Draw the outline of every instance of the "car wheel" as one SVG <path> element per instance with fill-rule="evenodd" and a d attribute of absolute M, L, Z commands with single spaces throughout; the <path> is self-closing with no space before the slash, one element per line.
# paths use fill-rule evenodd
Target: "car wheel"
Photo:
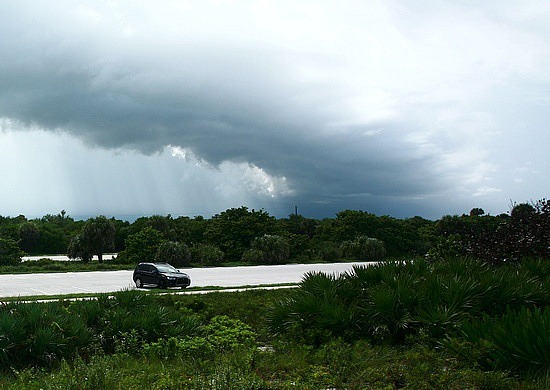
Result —
<path fill-rule="evenodd" d="M 162 289 L 166 289 L 167 288 L 166 281 L 161 279 L 158 283 L 158 287 Z"/>
<path fill-rule="evenodd" d="M 135 283 L 137 288 L 143 288 L 143 283 L 141 279 L 141 277 L 140 279 L 139 277 L 135 279 Z"/>

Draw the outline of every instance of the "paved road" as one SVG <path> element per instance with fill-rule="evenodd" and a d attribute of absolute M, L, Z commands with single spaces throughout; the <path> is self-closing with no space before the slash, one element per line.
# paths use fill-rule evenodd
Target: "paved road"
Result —
<path fill-rule="evenodd" d="M 35 261 L 40 260 L 44 258 L 56 261 L 75 261 L 75 260 L 70 259 L 65 255 L 44 255 L 40 256 L 26 256 L 22 257 L 22 261 Z M 104 254 L 103 257 L 104 260 L 110 260 L 117 256 L 117 255 L 118 254 L 115 253 L 111 254 Z M 99 256 L 95 255 L 92 258 L 93 261 L 97 261 Z"/>
<path fill-rule="evenodd" d="M 0 297 L 12 297 L 36 295 L 49 295 L 83 293 L 115 292 L 124 289 L 135 289 L 132 279 L 132 271 L 101 271 L 99 272 L 77 272 L 42 274 L 20 274 L 0 275 Z M 350 271 L 354 265 L 363 265 L 368 263 L 337 263 L 333 264 L 299 264 L 275 266 L 236 267 L 218 268 L 198 268 L 180 269 L 190 275 L 192 280 L 191 287 L 201 287 L 214 286 L 227 287 L 250 286 L 266 284 L 298 283 L 306 272 L 317 271 L 328 273 L 339 273 Z"/>

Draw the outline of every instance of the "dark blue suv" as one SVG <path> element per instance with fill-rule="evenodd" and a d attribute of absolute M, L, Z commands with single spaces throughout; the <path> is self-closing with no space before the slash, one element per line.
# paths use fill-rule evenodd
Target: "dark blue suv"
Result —
<path fill-rule="evenodd" d="M 160 288 L 175 287 L 179 287 L 184 288 L 189 286 L 191 282 L 189 275 L 180 271 L 167 263 L 139 263 L 135 269 L 133 275 L 133 280 L 138 288 L 142 288 L 146 285 L 153 285 Z"/>

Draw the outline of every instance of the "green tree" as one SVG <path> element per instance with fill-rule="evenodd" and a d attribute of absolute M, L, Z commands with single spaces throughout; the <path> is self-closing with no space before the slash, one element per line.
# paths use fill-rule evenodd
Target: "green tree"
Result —
<path fill-rule="evenodd" d="M 160 246 L 165 240 L 162 234 L 157 230 L 151 227 L 145 227 L 144 229 L 134 234 L 129 235 L 125 242 L 125 250 L 119 253 L 118 259 L 127 263 L 137 263 L 147 261 L 153 261 L 155 258 L 158 250 Z"/>
<path fill-rule="evenodd" d="M 129 234 L 131 224 L 127 221 L 124 221 L 115 219 L 111 219 L 115 227 L 115 236 L 114 240 L 115 246 L 114 251 L 117 252 L 124 250 L 125 241 Z"/>
<path fill-rule="evenodd" d="M 314 237 L 318 224 L 319 226 L 319 221 L 314 219 L 306 218 L 300 215 L 296 214 L 291 214 L 287 218 L 281 219 L 277 221 L 279 226 L 285 231 L 291 234 L 299 235 L 303 235 L 310 239 Z"/>
<path fill-rule="evenodd" d="M 15 241 L 19 240 L 19 226 L 27 222 L 26 216 L 20 215 L 17 217 L 0 217 L 0 237 L 13 239 Z"/>
<path fill-rule="evenodd" d="M 438 252 L 449 253 L 445 248 L 452 248 L 456 255 L 468 256 L 493 263 L 515 262 L 530 258 L 547 258 L 550 254 L 550 248 L 547 244 L 550 240 L 550 206 L 546 200 L 542 200 L 532 203 L 513 204 L 510 215 L 502 214 L 498 216 L 482 215 L 481 210 L 472 209 L 470 215 L 454 216 L 445 216 L 436 223 L 436 232 L 440 235 L 439 242 L 430 251 L 430 255 Z"/>
<path fill-rule="evenodd" d="M 34 247 L 33 253 L 40 254 L 57 254 L 64 253 L 66 250 L 72 237 L 79 234 L 85 222 L 81 221 L 76 222 L 71 217 L 67 216 L 65 211 L 63 210 L 57 215 L 53 215 L 49 214 L 39 219 L 34 220 L 31 222 L 35 223 L 40 233 L 38 241 Z"/>
<path fill-rule="evenodd" d="M 204 233 L 209 222 L 210 221 L 201 216 L 197 216 L 192 219 L 188 217 L 181 216 L 174 220 L 174 228 L 177 236 L 177 240 L 185 243 L 192 244 L 204 243 Z"/>
<path fill-rule="evenodd" d="M 248 208 L 244 207 L 229 209 L 219 214 L 213 216 L 205 232 L 205 236 L 208 243 L 215 245 L 224 251 L 228 260 L 240 260 L 245 250 L 249 249 L 252 241 L 255 237 L 259 237 L 265 234 L 277 234 L 277 228 L 276 219 L 263 210 L 255 211 L 256 210 L 249 211 Z"/>
<path fill-rule="evenodd" d="M 191 254 L 189 248 L 184 244 L 179 242 L 169 241 L 164 241 L 158 248 L 155 257 L 155 262 L 165 262 L 169 263 L 174 266 L 189 266 L 191 258 Z"/>
<path fill-rule="evenodd" d="M 223 262 L 224 258 L 224 252 L 214 245 L 206 244 L 199 243 L 192 246 L 191 251 L 192 261 L 197 262 L 204 265 L 212 265 L 210 266 L 218 265 Z"/>
<path fill-rule="evenodd" d="M 69 243 L 67 250 L 67 256 L 71 259 L 80 259 L 85 262 L 88 262 L 92 260 L 93 254 L 91 248 L 87 244 L 87 243 L 80 234 L 74 236 Z"/>
<path fill-rule="evenodd" d="M 278 235 L 267 235 L 267 234 L 261 237 L 257 237 L 252 241 L 249 255 L 245 251 L 245 256 L 249 260 L 259 262 L 263 264 L 285 264 L 289 258 L 290 252 L 289 253 L 290 246 L 287 239 Z"/>
<path fill-rule="evenodd" d="M 374 214 L 362 211 L 354 210 L 345 210 L 337 213 L 336 219 L 323 220 L 320 226 L 320 235 L 322 239 L 329 241 L 341 242 L 347 240 L 352 240 L 359 235 L 366 235 L 370 237 L 376 237 L 376 232 L 380 226 L 379 218 Z"/>
<path fill-rule="evenodd" d="M 91 253 L 97 255 L 100 263 L 103 261 L 103 254 L 114 249 L 115 227 L 112 221 L 103 216 L 99 216 L 91 219 L 89 219 L 83 227 L 81 238 L 86 247 L 90 249 Z"/>
<path fill-rule="evenodd" d="M 154 215 L 147 217 L 141 217 L 136 220 L 132 225 L 130 230 L 130 234 L 136 233 L 142 230 L 147 227 L 150 227 L 160 232 L 166 240 L 177 241 L 177 233 L 175 230 L 175 222 L 169 213 L 167 216 Z"/>
<path fill-rule="evenodd" d="M 526 223 L 530 221 L 536 213 L 536 208 L 532 205 L 528 203 L 521 203 L 514 206 L 511 211 L 511 216 L 514 221 Z"/>
<path fill-rule="evenodd" d="M 41 221 L 37 223 L 40 232 L 38 241 L 33 252 L 40 254 L 58 254 L 63 253 L 67 248 L 70 239 L 62 228 L 52 223 Z"/>
<path fill-rule="evenodd" d="M 321 222 L 318 228 L 319 233 L 317 237 L 324 241 L 330 241 L 339 244 L 345 241 L 355 240 L 357 236 L 367 236 L 383 241 L 386 249 L 389 256 L 396 256 L 426 254 L 429 244 L 416 226 L 419 224 L 426 225 L 427 221 L 422 221 L 417 218 L 409 222 L 408 220 L 399 220 L 395 218 L 387 216 L 378 217 L 374 214 L 362 211 L 352 210 L 347 210 L 337 213 L 336 219 L 326 219 Z"/>
<path fill-rule="evenodd" d="M 386 252 L 383 241 L 362 235 L 357 237 L 353 240 L 344 241 L 342 244 L 342 250 L 343 254 L 346 258 L 351 259 L 374 261 L 382 259 L 385 256 Z"/>
<path fill-rule="evenodd" d="M 23 255 L 24 257 L 24 252 L 20 249 L 16 241 L 12 239 L 8 238 L 0 238 L 0 265 L 15 265 L 21 262 Z"/>
<path fill-rule="evenodd" d="M 40 237 L 40 232 L 38 228 L 35 223 L 31 222 L 26 222 L 19 226 L 19 245 L 25 252 L 32 253 L 38 242 Z"/>
<path fill-rule="evenodd" d="M 500 243 L 497 248 L 500 254 L 500 260 L 513 261 L 517 261 L 529 258 L 536 258 L 547 259 L 550 255 L 550 204 L 545 198 L 532 204 L 523 203 L 513 207 L 509 220 L 507 220 L 505 225 L 499 227 L 498 232 L 498 240 Z"/>
<path fill-rule="evenodd" d="M 485 211 L 481 208 L 472 208 L 470 212 L 470 216 L 481 216 L 485 214 Z"/>

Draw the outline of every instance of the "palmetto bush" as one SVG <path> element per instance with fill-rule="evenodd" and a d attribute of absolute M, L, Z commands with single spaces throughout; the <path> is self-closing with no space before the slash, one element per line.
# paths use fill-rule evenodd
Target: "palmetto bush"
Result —
<path fill-rule="evenodd" d="M 473 361 L 484 369 L 498 369 L 536 373 L 543 373 L 550 374 L 550 308 L 523 308 L 516 312 L 509 309 L 503 316 L 492 318 L 486 314 L 481 317 L 464 322 L 460 326 L 460 332 L 456 337 L 445 340 L 442 344 L 466 361 Z"/>
<path fill-rule="evenodd" d="M 118 344 L 114 355 L 109 355 L 98 349 L 96 354 L 61 361 L 58 367 L 51 369 L 21 369 L 4 365 L 8 370 L 0 378 L 0 389 L 133 389 L 140 388 L 163 389 L 337 389 L 392 388 L 401 387 L 415 389 L 473 389 L 548 388 L 548 381 L 539 380 L 540 387 L 533 386 L 532 379 L 521 381 L 507 372 L 489 371 L 493 365 L 483 369 L 470 366 L 469 362 L 489 356 L 485 354 L 497 344 L 487 341 L 479 346 L 464 340 L 458 331 L 453 333 L 468 360 L 466 364 L 441 348 L 433 349 L 423 342 L 411 344 L 416 341 L 414 333 L 410 333 L 405 346 L 398 347 L 373 345 L 368 332 L 362 335 L 355 331 L 354 337 L 361 337 L 365 340 L 347 340 L 337 337 L 334 330 L 330 341 L 317 347 L 295 342 L 286 332 L 280 337 L 266 334 L 262 323 L 266 304 L 282 298 L 294 300 L 294 290 L 272 290 L 235 293 L 219 292 L 199 296 L 191 295 L 158 296 L 152 303 L 186 313 L 194 312 L 202 318 L 205 324 L 194 337 L 175 336 L 144 343 L 141 335 L 136 332 L 120 335 L 125 344 Z M 143 305 L 143 298 L 126 295 L 120 299 L 107 299 L 89 308 L 85 302 L 63 303 L 64 309 L 82 319 L 89 318 L 95 335 L 100 328 L 102 312 L 97 315 L 97 307 L 108 310 L 134 304 Z M 367 287 L 354 300 L 354 290 L 340 277 L 327 277 L 313 284 L 312 292 L 327 288 L 327 280 L 333 279 L 340 287 L 326 296 L 336 295 L 344 308 L 352 308 L 351 314 L 366 322 L 367 316 L 361 317 L 362 306 L 353 307 L 353 302 L 359 300 L 365 302 L 369 292 Z M 226 313 L 252 326 L 255 336 L 251 336 L 246 326 L 223 319 L 212 321 L 215 317 Z M 413 278 L 420 299 L 425 288 L 422 278 Z M 399 273 L 405 275 L 416 267 L 400 266 Z M 460 319 L 459 325 L 479 317 L 478 313 L 468 319 Z M 412 322 L 412 329 L 422 329 L 423 324 Z M 391 285 L 380 282 L 372 286 L 379 288 Z M 2 330 L 14 328 L 1 322 Z M 258 341 L 267 348 L 256 348 Z M 502 317 L 490 315 L 489 321 Z M 86 306 L 87 314 L 80 315 Z M 518 326 L 512 323 L 510 330 Z"/>
<path fill-rule="evenodd" d="M 111 296 L 105 295 L 100 296 L 97 302 L 100 308 L 100 317 L 95 317 L 95 309 L 83 311 L 94 314 L 93 320 L 95 324 L 93 328 L 104 350 L 109 353 L 114 352 L 117 343 L 123 342 L 123 338 L 127 335 L 137 336 L 141 342 L 152 342 L 165 337 L 189 335 L 196 333 L 201 326 L 201 322 L 196 316 L 170 309 L 157 303 L 152 295 L 134 291 L 120 291 Z M 94 307 L 95 303 L 80 303 L 86 306 L 90 304 Z"/>
<path fill-rule="evenodd" d="M 523 270 L 533 277 L 541 281 L 548 282 L 550 275 L 550 261 L 547 259 L 532 259 L 526 261 L 522 263 Z"/>
<path fill-rule="evenodd" d="M 288 333 L 297 338 L 302 339 L 309 343 L 319 344 L 335 337 L 349 337 L 360 331 L 359 324 L 359 312 L 353 308 L 354 303 L 353 291 L 346 288 L 347 284 L 345 280 L 332 275 L 316 272 L 310 272 L 305 275 L 301 282 L 300 287 L 287 297 L 274 304 L 268 314 L 268 328 L 275 333 Z"/>
<path fill-rule="evenodd" d="M 19 351 L 24 347 L 24 343 L 27 338 L 27 334 L 23 326 L 21 326 L 22 319 L 13 315 L 14 305 L 6 305 L 1 307 L 0 316 L 0 367 L 3 369 L 10 366 Z"/>
<path fill-rule="evenodd" d="M 418 301 L 417 285 L 418 279 L 413 275 L 405 275 L 405 265 L 388 263 L 369 267 L 355 267 L 352 272 L 338 276 L 312 272 L 305 275 L 298 289 L 294 290 L 286 299 L 281 300 L 271 308 L 268 318 L 270 329 L 277 333 L 289 333 L 308 342 L 316 344 L 338 337 L 348 339 L 375 338 L 379 340 L 390 340 L 400 343 L 404 340 L 405 335 L 412 331 L 414 309 Z M 405 276 L 399 277 L 400 272 Z"/>
<path fill-rule="evenodd" d="M 389 341 L 394 344 L 402 344 L 405 340 L 406 335 L 414 332 L 414 311 L 416 307 L 418 296 L 411 284 L 406 281 L 403 283 L 398 283 L 391 287 L 387 285 L 382 285 L 372 288 L 369 294 L 368 300 L 365 312 L 365 317 L 371 320 L 371 328 L 373 329 L 372 338 L 377 341 Z"/>
<path fill-rule="evenodd" d="M 536 308 L 523 308 L 517 313 L 509 312 L 501 317 L 496 323 L 496 327 L 491 335 L 497 349 L 497 354 L 496 359 L 499 367 L 507 369 L 517 369 L 530 371 L 550 373 L 550 309 L 547 307 L 542 309 Z"/>
<path fill-rule="evenodd" d="M 268 320 L 273 331 L 297 337 L 313 343 L 337 337 L 348 339 L 365 339 L 375 343 L 403 344 L 408 336 L 425 335 L 435 342 L 458 334 L 460 325 L 485 313 L 490 316 L 502 315 L 508 306 L 513 313 L 525 307 L 535 308 L 548 306 L 550 295 L 547 278 L 533 265 L 528 269 L 513 265 L 498 268 L 470 259 L 456 259 L 438 263 L 430 263 L 421 258 L 410 261 L 381 263 L 370 266 L 357 266 L 350 272 L 338 276 L 314 273 L 305 276 L 298 289 L 292 290 L 287 297 L 272 307 Z"/>
<path fill-rule="evenodd" d="M 203 323 L 198 316 L 159 305 L 154 296 L 134 291 L 121 291 L 112 296 L 102 295 L 96 300 L 87 300 L 71 302 L 31 303 L 11 303 L 0 306 L 0 369 L 17 368 L 29 366 L 49 366 L 56 365 L 64 359 L 71 359 L 77 356 L 88 357 L 102 350 L 107 353 L 114 353 L 118 345 L 125 344 L 135 347 L 144 343 L 157 341 L 162 338 L 191 336 L 199 333 Z"/>
<path fill-rule="evenodd" d="M 459 277 L 459 274 L 431 273 L 426 276 L 422 284 L 420 304 L 417 310 L 415 318 L 418 323 L 418 328 L 423 330 L 426 334 L 435 339 L 439 339 L 447 335 L 456 332 L 459 323 L 476 315 L 487 296 L 487 292 L 491 290 L 471 275 L 465 274 Z"/>
<path fill-rule="evenodd" d="M 43 304 L 39 303 L 12 303 L 1 307 L 0 314 L 0 368 L 15 367 L 20 367 L 30 364 L 45 366 L 53 365 L 65 358 L 70 358 L 87 349 L 92 339 L 92 333 L 85 323 L 78 317 L 70 315 L 60 303 Z"/>

